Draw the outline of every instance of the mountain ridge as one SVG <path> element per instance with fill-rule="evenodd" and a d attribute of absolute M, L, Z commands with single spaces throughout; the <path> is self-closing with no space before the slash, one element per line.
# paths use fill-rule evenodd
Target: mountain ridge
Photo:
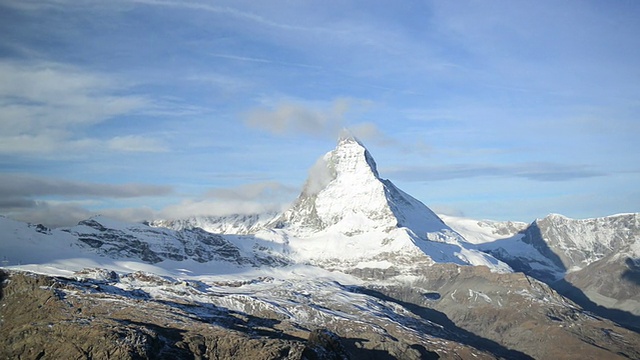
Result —
<path fill-rule="evenodd" d="M 245 344 L 273 349 L 266 358 L 253 351 L 256 358 L 305 359 L 301 338 L 324 339 L 343 354 L 348 350 L 352 359 L 491 358 L 640 358 L 640 334 L 618 325 L 633 323 L 637 287 L 611 287 L 607 269 L 633 282 L 640 266 L 619 254 L 636 254 L 638 213 L 621 222 L 607 218 L 596 222 L 603 235 L 595 235 L 592 224 L 555 215 L 529 224 L 439 217 L 425 205 L 399 189 L 390 180 L 380 179 L 375 161 L 366 148 L 355 138 L 341 138 L 336 148 L 315 163 L 297 201 L 283 214 L 245 215 L 156 221 L 136 224 L 95 216 L 69 228 L 49 229 L 0 217 L 0 253 L 8 275 L 0 271 L 0 317 L 9 336 L 0 339 L 0 354 L 12 357 L 59 353 L 48 345 L 51 337 L 86 340 L 84 326 L 99 326 L 98 336 L 134 344 L 132 355 L 145 358 L 169 354 L 186 358 L 210 356 L 222 350 L 230 358 L 246 356 L 237 349 Z M 621 308 L 609 313 L 583 301 L 592 291 L 619 295 L 605 305 Z M 594 244 L 620 244 L 610 252 L 579 258 L 574 255 Z M 577 278 L 565 277 L 567 269 L 585 259 L 595 260 L 573 273 Z M 590 268 L 606 273 L 591 284 Z M 25 327 L 32 327 L 33 342 L 21 335 Z M 44 301 L 48 312 L 33 311 Z M 589 231 L 591 239 L 571 238 Z M 49 276 L 23 275 L 24 270 Z M 219 339 L 234 338 L 233 343 L 223 344 Z M 113 316 L 112 306 L 115 302 L 120 310 Z M 64 351 L 77 352 L 81 345 Z M 110 349 L 89 345 L 103 352 Z M 561 279 L 568 288 L 557 285 Z M 202 228 L 225 233 L 215 234 Z"/>

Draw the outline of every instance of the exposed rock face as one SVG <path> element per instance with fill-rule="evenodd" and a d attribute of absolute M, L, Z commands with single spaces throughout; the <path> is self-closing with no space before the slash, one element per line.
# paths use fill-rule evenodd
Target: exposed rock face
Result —
<path fill-rule="evenodd" d="M 447 328 L 456 328 L 461 335 L 470 337 L 479 336 L 476 346 L 508 359 L 532 357 L 538 359 L 575 359 L 592 358 L 596 359 L 633 358 L 640 356 L 640 348 L 632 344 L 640 335 L 602 319 L 593 316 L 562 296 L 545 284 L 523 274 L 499 274 L 480 267 L 462 267 L 449 264 L 435 264 L 420 278 L 408 285 L 376 286 L 362 291 L 395 300 L 405 308 L 428 317 Z"/>
<path fill-rule="evenodd" d="M 143 304 L 122 302 L 115 308 L 108 298 L 93 297 L 86 298 L 69 296 L 65 290 L 74 290 L 70 285 L 43 276 L 15 274 L 7 279 L 8 275 L 3 273 L 4 286 L 0 304 L 0 326 L 3 334 L 0 338 L 0 357 L 7 359 L 29 358 L 74 359 L 294 359 L 300 359 L 304 345 L 302 341 L 265 336 L 255 337 L 243 332 L 231 330 L 197 321 L 191 321 L 181 314 L 162 313 L 170 309 L 151 303 Z"/>
<path fill-rule="evenodd" d="M 342 343 L 340 338 L 333 332 L 323 329 L 316 329 L 311 332 L 302 354 L 302 360 L 349 360 L 349 356 Z"/>
<path fill-rule="evenodd" d="M 558 215 L 551 215 L 535 221 L 525 232 L 523 242 L 531 244 L 543 254 L 554 260 L 554 264 L 568 272 L 577 271 L 609 255 L 617 253 L 634 256 L 636 251 L 632 248 L 640 237 L 640 214 L 626 214 L 607 217 L 578 220 Z M 638 251 L 640 251 L 640 246 L 635 246 Z"/>
<path fill-rule="evenodd" d="M 461 222 L 451 228 L 423 204 L 379 177 L 374 159 L 359 141 L 347 136 L 315 165 L 298 200 L 283 215 L 215 218 L 156 223 L 173 229 L 124 223 L 97 216 L 65 229 L 50 229 L 0 218 L 0 250 L 4 265 L 65 276 L 53 277 L 17 272 L 0 274 L 0 358 L 328 359 L 529 359 L 640 358 L 640 335 L 584 310 L 589 310 L 631 328 L 640 323 L 637 314 L 640 280 L 639 214 L 576 221 L 555 215 L 532 223 Z M 605 312 L 592 301 L 621 309 L 616 313 Z M 233 234 L 213 234 L 202 229 L 208 227 Z"/>

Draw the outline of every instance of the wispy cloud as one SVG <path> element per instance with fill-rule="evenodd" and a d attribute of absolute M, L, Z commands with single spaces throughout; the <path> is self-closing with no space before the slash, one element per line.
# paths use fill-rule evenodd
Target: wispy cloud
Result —
<path fill-rule="evenodd" d="M 15 198 L 30 198 L 40 196 L 92 197 L 105 198 L 129 198 L 151 196 L 160 196 L 172 193 L 172 187 L 168 186 L 141 184 L 107 184 L 73 181 L 33 175 L 5 173 L 0 175 L 0 198 L 8 199 Z"/>
<path fill-rule="evenodd" d="M 300 103 L 288 102 L 283 102 L 274 108 L 262 108 L 253 110 L 248 113 L 245 118 L 245 124 L 254 128 L 265 130 L 271 133 L 281 135 L 289 133 L 301 133 L 307 135 L 320 136 L 333 135 L 338 134 L 345 122 L 345 114 L 349 109 L 349 99 L 336 99 L 329 109 L 324 109 L 314 108 Z"/>
<path fill-rule="evenodd" d="M 268 211 L 282 211 L 295 198 L 299 189 L 276 182 L 263 182 L 243 185 L 236 187 L 211 189 L 198 198 L 185 200 L 177 204 L 168 206 L 161 210 L 158 216 L 165 218 L 183 218 L 191 216 L 212 216 L 236 214 L 253 214 Z"/>
<path fill-rule="evenodd" d="M 586 165 L 567 165 L 548 163 L 520 163 L 522 164 L 502 165 L 479 165 L 465 164 L 424 167 L 391 168 L 383 169 L 384 173 L 392 178 L 401 180 L 422 182 L 472 178 L 477 177 L 514 177 L 523 178 L 535 181 L 551 182 L 575 180 L 575 179 L 596 177 L 609 175 L 607 173 L 596 170 Z"/>
<path fill-rule="evenodd" d="M 302 135 L 325 138 L 336 139 L 344 128 L 348 128 L 356 137 L 383 145 L 395 142 L 381 131 L 378 126 L 370 122 L 351 122 L 347 115 L 351 112 L 357 112 L 369 106 L 369 102 L 344 98 L 338 98 L 326 107 L 299 102 L 289 101 L 283 101 L 273 107 L 255 109 L 245 114 L 245 125 L 252 128 L 263 130 L 276 135 Z"/>
<path fill-rule="evenodd" d="M 315 69 L 321 69 L 322 67 L 314 65 L 280 61 L 272 59 L 251 57 L 244 56 L 240 56 L 228 54 L 211 54 L 211 56 L 231 60 L 259 63 L 268 64 L 273 64 L 277 65 L 298 67 L 302 68 Z"/>
<path fill-rule="evenodd" d="M 108 141 L 108 147 L 113 150 L 127 152 L 167 152 L 168 148 L 161 142 L 159 140 L 138 135 L 129 135 L 125 136 L 118 136 L 113 138 Z"/>
<path fill-rule="evenodd" d="M 203 11 L 231 16 L 235 18 L 248 21 L 265 26 L 287 30 L 298 31 L 304 31 L 325 32 L 330 31 L 325 28 L 319 27 L 311 27 L 295 25 L 287 23 L 275 21 L 264 16 L 254 13 L 227 6 L 219 6 L 204 2 L 184 1 L 156 0 L 131 0 L 132 3 L 154 6 L 158 6 L 178 8 Z"/>
<path fill-rule="evenodd" d="M 78 130 L 103 122 L 111 118 L 132 113 L 151 106 L 151 102 L 144 97 L 133 95 L 121 95 L 122 90 L 127 87 L 104 76 L 83 71 L 71 66 L 51 62 L 21 63 L 0 61 L 0 106 L 3 110 L 0 114 L 0 153 L 25 154 L 73 151 L 101 144 L 97 139 L 78 135 Z"/>

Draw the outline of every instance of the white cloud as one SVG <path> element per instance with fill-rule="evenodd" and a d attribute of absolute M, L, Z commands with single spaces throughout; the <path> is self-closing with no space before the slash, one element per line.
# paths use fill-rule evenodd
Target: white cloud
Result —
<path fill-rule="evenodd" d="M 167 147 L 160 142 L 159 140 L 137 135 L 130 135 L 126 136 L 117 136 L 108 141 L 108 147 L 113 150 L 127 152 L 164 152 L 168 151 Z"/>
<path fill-rule="evenodd" d="M 349 107 L 349 101 L 346 99 L 336 99 L 329 109 L 321 109 L 289 101 L 280 103 L 277 107 L 269 109 L 256 109 L 248 113 L 245 119 L 245 123 L 251 127 L 265 130 L 272 133 L 280 135 L 290 133 L 299 133 L 316 136 L 334 135 L 338 133 L 344 124 L 344 116 Z"/>
<path fill-rule="evenodd" d="M 178 204 L 169 206 L 159 212 L 159 217 L 166 219 L 176 219 L 185 218 L 193 216 L 221 216 L 235 214 L 251 214 L 262 213 L 268 211 L 279 211 L 283 209 L 282 206 L 249 201 L 215 201 L 193 200 L 186 200 Z"/>
<path fill-rule="evenodd" d="M 127 222 L 139 222 L 152 220 L 157 218 L 157 211 L 154 210 L 148 207 L 135 207 L 133 208 L 128 208 L 106 209 L 100 210 L 99 213 L 107 217 Z"/>
<path fill-rule="evenodd" d="M 274 182 L 264 182 L 262 183 L 247 184 L 236 187 L 211 189 L 198 199 L 189 199 L 166 207 L 159 212 L 159 216 L 163 218 L 183 218 L 193 216 L 215 216 L 235 214 L 252 214 L 270 211 L 283 211 L 299 192 L 297 188 Z"/>
<path fill-rule="evenodd" d="M 3 110 L 0 114 L 0 153 L 23 154 L 48 153 L 54 151 L 58 153 L 71 152 L 104 144 L 98 140 L 82 136 L 79 130 L 105 121 L 114 117 L 132 113 L 151 106 L 150 101 L 140 96 L 119 94 L 126 87 L 104 76 L 80 70 L 76 68 L 56 63 L 44 62 L 25 64 L 0 60 L 0 106 Z"/>
<path fill-rule="evenodd" d="M 349 127 L 349 130 L 358 138 L 364 141 L 370 141 L 379 145 L 384 146 L 394 145 L 396 141 L 385 134 L 373 123 L 366 122 L 364 123 L 359 123 Z"/>
<path fill-rule="evenodd" d="M 306 195 L 314 195 L 318 193 L 323 189 L 333 180 L 334 180 L 336 175 L 335 172 L 325 160 L 323 156 L 308 170 L 308 177 L 303 190 Z"/>
<path fill-rule="evenodd" d="M 222 200 L 254 200 L 259 199 L 262 201 L 267 201 L 279 199 L 283 197 L 288 197 L 293 193 L 295 193 L 299 189 L 276 182 L 268 181 L 270 182 L 265 182 L 246 184 L 230 188 L 217 188 L 207 191 L 204 196 L 206 198 L 212 198 Z"/>
<path fill-rule="evenodd" d="M 389 145 L 395 142 L 387 136 L 374 124 L 370 122 L 361 122 L 353 124 L 347 118 L 347 113 L 359 111 L 370 106 L 370 102 L 345 98 L 337 98 L 328 106 L 323 106 L 291 101 L 283 101 L 274 107 L 255 109 L 247 113 L 245 117 L 245 124 L 250 127 L 263 130 L 277 135 L 298 134 L 310 136 L 337 139 L 341 131 L 346 127 L 355 136 L 364 140 L 374 142 L 380 145 Z"/>

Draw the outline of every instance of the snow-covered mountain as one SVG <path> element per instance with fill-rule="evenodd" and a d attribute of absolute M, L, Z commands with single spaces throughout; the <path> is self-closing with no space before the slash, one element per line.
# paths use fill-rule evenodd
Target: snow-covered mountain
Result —
<path fill-rule="evenodd" d="M 150 221 L 149 224 L 154 227 L 162 227 L 177 230 L 199 228 L 211 233 L 218 234 L 236 234 L 240 235 L 253 234 L 260 230 L 280 216 L 279 212 L 266 212 L 257 214 L 234 214 L 219 216 L 203 216 L 191 217 L 183 219 L 162 219 Z"/>
<path fill-rule="evenodd" d="M 542 253 L 550 251 L 557 256 L 554 262 L 559 267 L 565 269 L 568 273 L 577 271 L 612 254 L 634 258 L 639 258 L 640 252 L 640 214 L 624 214 L 592 219 L 571 219 L 558 214 L 553 214 L 541 219 L 536 220 L 526 231 L 522 241 L 532 245 Z"/>
<path fill-rule="evenodd" d="M 337 147 L 320 158 L 311 169 L 302 191 L 293 205 L 271 224 L 273 236 L 287 236 L 293 256 L 324 266 L 337 269 L 388 269 L 394 267 L 394 272 L 411 273 L 412 264 L 427 264 L 449 262 L 464 265 L 484 265 L 496 271 L 511 271 L 508 266 L 489 255 L 477 250 L 443 222 L 435 213 L 422 203 L 399 189 L 391 181 L 380 178 L 375 161 L 363 144 L 353 137 L 345 136 L 339 140 Z"/>
<path fill-rule="evenodd" d="M 289 209 L 281 214 L 237 215 L 151 221 L 150 226 L 166 227 L 176 230 L 200 228 L 210 232 L 224 234 L 249 234 L 267 243 L 282 244 L 283 254 L 295 262 L 308 262 L 333 269 L 356 269 L 361 273 L 369 269 L 390 274 L 410 274 L 423 265 L 448 262 L 464 265 L 484 265 L 495 271 L 511 271 L 508 265 L 477 249 L 449 227 L 432 211 L 422 203 L 396 187 L 391 181 L 380 178 L 375 161 L 363 144 L 353 137 L 348 135 L 339 139 L 337 146 L 318 160 L 309 171 L 309 175 L 299 196 Z"/>
<path fill-rule="evenodd" d="M 331 228 L 347 234 L 356 234 L 373 230 L 388 231 L 398 228 L 406 228 L 419 238 L 428 239 L 430 233 L 435 238 L 441 237 L 443 230 L 450 230 L 437 215 L 420 202 L 399 189 L 389 181 L 380 179 L 375 161 L 366 148 L 355 138 L 347 136 L 340 139 L 337 147 L 319 159 L 309 172 L 309 176 L 299 197 L 290 209 L 286 211 L 278 221 L 278 227 L 285 228 L 293 233 L 305 235 L 319 232 Z M 458 234 L 446 234 L 454 238 L 453 241 L 459 240 Z"/>
<path fill-rule="evenodd" d="M 591 314 L 550 287 L 564 281 L 605 304 L 623 310 L 628 322 L 609 317 L 632 328 L 637 319 L 639 278 L 638 213 L 599 219 L 573 220 L 556 215 L 528 224 L 439 217 L 424 204 L 397 188 L 391 181 L 381 179 L 371 154 L 356 138 L 345 137 L 313 166 L 300 196 L 285 213 L 166 220 L 137 224 L 115 221 L 98 215 L 69 228 L 49 229 L 0 217 L 0 265 L 11 273 L 0 272 L 0 284 L 8 290 L 0 293 L 1 357 L 38 357 L 45 353 L 60 357 L 113 354 L 111 349 L 84 336 L 90 327 L 97 338 L 112 339 L 135 359 L 156 356 L 192 358 L 214 356 L 299 359 L 324 336 L 330 353 L 341 339 L 354 358 L 370 359 L 475 358 L 640 358 L 640 335 Z M 79 344 L 60 352 L 63 347 L 51 347 L 49 339 L 65 334 L 57 344 L 73 338 Z M 23 328 L 31 326 L 36 341 L 23 337 Z M 58 277 L 39 277 L 19 272 L 24 270 Z M 313 346 L 300 341 L 308 336 Z"/>
<path fill-rule="evenodd" d="M 167 273 L 161 269 L 169 267 L 182 268 L 194 266 L 215 271 L 262 266 L 281 266 L 289 263 L 288 259 L 281 255 L 281 249 L 275 251 L 267 244 L 257 245 L 258 241 L 251 236 L 224 236 L 207 232 L 199 228 L 176 230 L 151 227 L 145 224 L 128 223 L 114 220 L 99 215 L 80 222 L 77 226 L 68 228 L 48 229 L 40 225 L 32 225 L 0 217 L 0 253 L 3 266 L 19 266 L 37 269 L 57 269 L 63 272 L 74 272 L 86 267 L 99 266 L 119 271 L 136 270 L 149 270 Z"/>

